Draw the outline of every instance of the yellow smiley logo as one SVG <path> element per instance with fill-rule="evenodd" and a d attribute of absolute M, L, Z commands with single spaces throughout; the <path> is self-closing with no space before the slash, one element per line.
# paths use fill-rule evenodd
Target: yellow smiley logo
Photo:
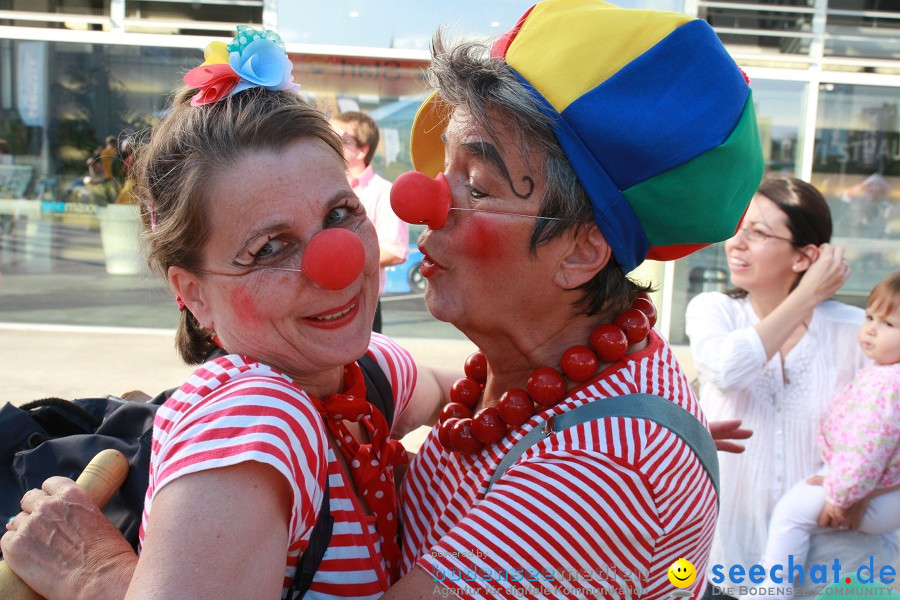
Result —
<path fill-rule="evenodd" d="M 686 588 L 693 584 L 696 578 L 696 570 L 693 564 L 684 558 L 680 558 L 672 564 L 668 570 L 668 577 L 673 586 L 680 588 Z"/>

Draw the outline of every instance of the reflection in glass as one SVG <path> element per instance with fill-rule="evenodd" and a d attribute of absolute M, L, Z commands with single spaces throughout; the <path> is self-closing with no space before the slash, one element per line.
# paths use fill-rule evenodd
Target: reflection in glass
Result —
<path fill-rule="evenodd" d="M 812 181 L 825 195 L 833 214 L 835 242 L 844 246 L 853 271 L 850 281 L 842 290 L 843 300 L 862 306 L 871 287 L 900 264 L 900 146 L 900 125 L 898 121 L 899 90 L 894 88 L 853 85 L 823 84 L 820 89 Z"/>

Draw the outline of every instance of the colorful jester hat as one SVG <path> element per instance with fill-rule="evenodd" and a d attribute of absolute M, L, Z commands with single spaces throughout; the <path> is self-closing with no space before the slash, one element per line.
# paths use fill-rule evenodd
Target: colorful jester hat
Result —
<path fill-rule="evenodd" d="M 287 55 L 284 44 L 279 35 L 269 30 L 259 31 L 247 26 L 238 26 L 235 38 L 227 45 L 218 41 L 210 43 L 204 51 L 205 62 L 187 73 L 183 78 L 185 85 L 199 90 L 191 99 L 191 106 L 199 106 L 216 102 L 225 97 L 253 87 L 264 87 L 272 90 L 299 91 L 299 84 L 294 84 L 292 74 L 293 66 Z"/>
<path fill-rule="evenodd" d="M 763 161 L 749 82 L 705 21 L 680 14 L 648 10 L 624 9 L 599 0 L 545 0 L 530 8 L 512 30 L 497 40 L 490 52 L 516 73 L 543 111 L 552 117 L 554 132 L 592 203 L 595 220 L 625 273 L 647 259 L 672 260 L 733 236 L 763 174 Z M 414 168 L 432 177 L 443 170 L 443 146 L 440 137 L 451 109 L 433 93 L 418 111 L 410 137 Z"/>

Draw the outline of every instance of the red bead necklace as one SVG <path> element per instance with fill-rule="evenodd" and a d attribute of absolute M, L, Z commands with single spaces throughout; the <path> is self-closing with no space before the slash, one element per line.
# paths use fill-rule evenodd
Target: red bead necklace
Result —
<path fill-rule="evenodd" d="M 473 415 L 473 411 L 481 399 L 487 376 L 487 361 L 482 351 L 478 350 L 467 358 L 464 368 L 466 376 L 456 381 L 450 388 L 450 402 L 441 410 L 437 437 L 444 448 L 465 454 L 479 453 L 484 446 L 493 444 L 504 438 L 510 429 L 523 425 L 537 412 L 557 405 L 567 394 L 567 379 L 577 384 L 587 381 L 594 376 L 600 361 L 613 364 L 625 355 L 628 347 L 646 339 L 657 318 L 657 312 L 648 295 L 642 292 L 630 308 L 615 318 L 613 323 L 600 325 L 594 329 L 589 338 L 589 346 L 575 345 L 565 350 L 560 361 L 561 372 L 551 367 L 541 367 L 531 373 L 524 388 L 510 388 L 501 396 L 497 405 L 483 408 Z"/>

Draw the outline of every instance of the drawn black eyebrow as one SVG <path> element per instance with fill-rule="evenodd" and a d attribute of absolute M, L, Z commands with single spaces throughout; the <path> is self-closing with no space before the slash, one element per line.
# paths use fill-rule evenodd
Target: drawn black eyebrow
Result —
<path fill-rule="evenodd" d="M 528 191 L 523 194 L 516 190 L 511 178 L 508 168 L 494 145 L 488 142 L 482 141 L 461 144 L 461 147 L 472 156 L 483 160 L 494 167 L 498 172 L 502 176 L 506 179 L 513 193 L 518 197 L 522 199 L 529 199 L 533 193 L 535 185 L 533 178 L 527 175 L 522 177 L 522 181 L 529 185 Z"/>

